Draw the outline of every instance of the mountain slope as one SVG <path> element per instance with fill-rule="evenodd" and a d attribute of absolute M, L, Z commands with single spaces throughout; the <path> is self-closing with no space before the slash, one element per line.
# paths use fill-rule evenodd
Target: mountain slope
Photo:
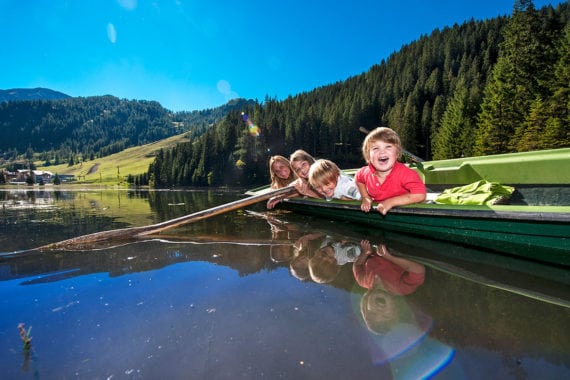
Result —
<path fill-rule="evenodd" d="M 161 149 L 167 149 L 181 143 L 190 141 L 187 133 L 177 135 L 152 143 L 126 149 L 120 152 L 101 158 L 90 161 L 83 162 L 70 166 L 66 164 L 62 164 L 54 166 L 43 166 L 38 162 L 38 169 L 60 174 L 74 175 L 78 181 L 87 183 L 118 184 L 125 181 L 125 177 L 129 175 L 138 175 L 147 172 L 149 164 L 153 162 L 156 155 Z"/>
<path fill-rule="evenodd" d="M 0 90 L 0 103 L 5 102 L 27 100 L 53 100 L 70 98 L 70 96 L 66 94 L 60 92 L 45 88 L 35 88 L 31 89 L 21 88 L 13 88 L 15 89 Z"/>
<path fill-rule="evenodd" d="M 217 108 L 201 111 L 172 113 L 155 101 L 129 100 L 108 96 L 94 96 L 49 100 L 12 101 L 0 103 L 0 151 L 5 160 L 14 160 L 26 152 L 28 156 L 34 153 L 38 153 L 43 156 L 43 160 L 58 164 L 74 160 L 91 160 L 96 157 L 103 157 L 120 151 L 127 148 L 146 144 L 186 132 L 193 138 L 200 135 L 233 109 L 241 109 L 254 101 L 238 99 Z"/>

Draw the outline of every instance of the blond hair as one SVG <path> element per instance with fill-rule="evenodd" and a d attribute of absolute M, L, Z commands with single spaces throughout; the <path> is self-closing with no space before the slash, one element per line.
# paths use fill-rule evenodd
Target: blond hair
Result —
<path fill-rule="evenodd" d="M 318 159 L 311 165 L 308 176 L 310 185 L 314 188 L 317 188 L 324 184 L 331 182 L 337 182 L 341 172 L 338 166 L 333 162 L 329 160 L 325 159 Z"/>
<path fill-rule="evenodd" d="M 329 283 L 333 281 L 338 275 L 340 271 L 340 267 L 335 260 L 333 262 L 324 260 L 318 256 L 313 256 L 309 261 L 308 266 L 310 277 L 314 282 L 319 283 Z"/>
<path fill-rule="evenodd" d="M 310 277 L 310 273 L 308 265 L 309 259 L 306 254 L 302 254 L 298 256 L 291 260 L 289 266 L 291 275 L 298 279 L 302 281 L 308 280 Z"/>
<path fill-rule="evenodd" d="M 398 134 L 393 130 L 389 128 L 385 127 L 379 127 L 371 131 L 370 131 L 364 140 L 362 146 L 362 151 L 363 157 L 367 163 L 369 163 L 370 157 L 370 148 L 375 141 L 381 141 L 392 144 L 397 147 L 397 158 L 400 158 L 403 151 L 400 138 Z"/>
<path fill-rule="evenodd" d="M 298 150 L 297 150 L 291 154 L 289 159 L 291 163 L 296 162 L 301 162 L 305 161 L 309 163 L 309 165 L 311 165 L 315 162 L 315 158 L 305 151 L 301 149 L 300 149 Z"/>
<path fill-rule="evenodd" d="M 288 159 L 284 157 L 279 155 L 275 155 L 270 158 L 269 163 L 269 167 L 271 182 L 271 188 L 277 189 L 288 186 L 292 182 L 297 178 L 296 174 L 294 172 L 291 167 L 290 163 Z M 289 178 L 285 179 L 279 178 L 274 172 L 272 167 L 275 162 L 280 162 L 287 166 L 290 170 L 290 174 Z"/>

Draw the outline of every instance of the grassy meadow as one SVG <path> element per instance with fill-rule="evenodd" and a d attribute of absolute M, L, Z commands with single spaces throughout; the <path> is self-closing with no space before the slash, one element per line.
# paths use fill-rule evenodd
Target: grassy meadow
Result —
<path fill-rule="evenodd" d="M 38 170 L 44 170 L 59 174 L 74 175 L 76 179 L 75 183 L 86 184 L 94 184 L 110 186 L 127 186 L 126 179 L 129 174 L 134 175 L 141 174 L 147 171 L 150 163 L 153 161 L 156 154 L 162 148 L 168 148 L 180 143 L 189 141 L 185 134 L 181 134 L 159 141 L 141 146 L 129 148 L 115 154 L 89 161 L 83 162 L 70 166 L 66 163 L 61 165 L 43 166 L 43 162 L 36 162 L 36 166 Z"/>

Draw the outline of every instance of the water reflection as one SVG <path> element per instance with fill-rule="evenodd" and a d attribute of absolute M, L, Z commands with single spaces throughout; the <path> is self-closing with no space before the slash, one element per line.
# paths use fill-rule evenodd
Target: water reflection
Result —
<path fill-rule="evenodd" d="M 566 270 L 510 260 L 454 245 L 299 216 L 285 212 L 267 212 L 261 207 L 227 214 L 161 234 L 146 241 L 96 251 L 76 252 L 18 253 L 0 255 L 0 332 L 6 338 L 0 341 L 0 365 L 6 378 L 22 378 L 22 358 L 30 376 L 105 378 L 113 377 L 226 378 L 246 377 L 339 378 L 479 378 L 481 371 L 502 378 L 566 378 L 570 373 L 570 343 L 565 328 L 570 324 L 569 277 Z M 224 194 L 202 196 L 200 207 L 190 204 L 196 193 L 183 196 L 168 192 L 151 195 L 103 194 L 76 194 L 69 199 L 79 220 L 91 212 L 96 218 L 112 211 L 117 219 L 139 221 L 195 211 L 226 199 Z M 16 327 L 21 321 L 34 328 L 34 354 L 25 358 L 22 353 Z M 318 279 L 319 259 L 335 269 L 325 282 Z M 153 204 L 162 215 L 141 212 L 144 203 Z M 118 216 L 119 206 L 134 213 Z"/>
<path fill-rule="evenodd" d="M 361 244 L 362 252 L 354 262 L 353 269 L 356 282 L 367 291 L 359 298 L 358 305 L 364 325 L 370 333 L 370 343 L 371 359 L 377 366 L 390 362 L 393 373 L 402 378 L 427 378 L 446 367 L 452 359 L 454 351 L 451 347 L 427 336 L 433 326 L 433 318 L 404 297 L 414 292 L 425 282 L 425 269 L 424 265 L 408 259 L 392 255 L 386 245 L 372 246 L 369 241 L 363 240 Z"/>
<path fill-rule="evenodd" d="M 173 191 L 107 190 L 22 190 L 16 189 L 0 190 L 0 253 L 30 249 L 75 237 L 101 231 L 154 224 L 235 200 L 238 196 L 239 192 L 195 191 Z"/>
<path fill-rule="evenodd" d="M 405 295 L 413 293 L 425 280 L 425 269 L 423 265 L 410 260 L 392 255 L 384 243 L 372 250 L 370 243 L 366 240 L 362 240 L 363 253 L 354 262 L 353 269 L 357 283 L 367 290 L 360 303 L 360 309 L 364 320 L 369 330 L 378 333 L 386 332 L 398 319 L 395 295 Z"/>

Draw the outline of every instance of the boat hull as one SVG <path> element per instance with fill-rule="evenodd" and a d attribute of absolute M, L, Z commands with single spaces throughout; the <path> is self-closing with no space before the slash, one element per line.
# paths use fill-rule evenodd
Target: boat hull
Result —
<path fill-rule="evenodd" d="M 559 265 L 570 266 L 570 206 L 458 206 L 427 204 L 400 207 L 392 209 L 385 217 L 374 211 L 367 213 L 361 212 L 359 202 L 333 201 L 329 202 L 322 200 L 303 198 L 292 198 L 280 203 L 279 207 L 296 212 L 333 220 L 364 225 L 375 228 L 465 244 L 528 259 Z"/>

